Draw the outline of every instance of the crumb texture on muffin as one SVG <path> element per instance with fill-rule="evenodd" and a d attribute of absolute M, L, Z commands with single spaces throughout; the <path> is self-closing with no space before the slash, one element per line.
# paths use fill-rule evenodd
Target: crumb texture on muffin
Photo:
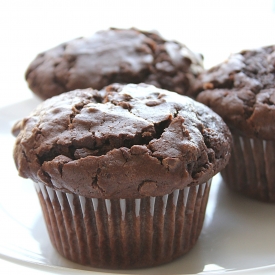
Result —
<path fill-rule="evenodd" d="M 45 101 L 29 116 L 16 125 L 14 131 L 18 134 L 14 151 L 15 162 L 21 176 L 30 178 L 37 182 L 43 182 L 47 185 L 56 189 L 89 197 L 108 198 L 128 198 L 148 196 L 158 196 L 170 193 L 174 190 L 205 182 L 224 167 L 228 161 L 230 155 L 231 137 L 229 130 L 220 117 L 207 107 L 186 97 L 145 84 L 134 84 L 124 85 L 114 84 L 100 91 L 89 89 L 69 92 Z"/>
<path fill-rule="evenodd" d="M 233 132 L 252 138 L 275 139 L 274 133 L 275 129 L 275 46 L 269 46 L 260 49 L 243 51 L 243 52 L 231 55 L 227 61 L 203 73 L 200 77 L 200 84 L 197 92 L 199 93 L 197 100 L 207 105 L 221 116 Z"/>
<path fill-rule="evenodd" d="M 39 96 L 44 99 L 72 90 L 86 88 L 101 89 L 106 86 L 115 82 L 120 83 L 137 83 L 144 82 L 162 88 L 174 91 L 180 94 L 192 94 L 197 75 L 203 70 L 202 60 L 201 56 L 192 52 L 183 44 L 173 41 L 166 41 L 156 33 L 150 32 L 144 32 L 134 29 L 123 30 L 121 29 L 111 29 L 109 30 L 97 32 L 93 36 L 85 38 L 82 37 L 62 44 L 52 49 L 38 55 L 30 65 L 26 72 L 26 79 L 31 90 Z"/>

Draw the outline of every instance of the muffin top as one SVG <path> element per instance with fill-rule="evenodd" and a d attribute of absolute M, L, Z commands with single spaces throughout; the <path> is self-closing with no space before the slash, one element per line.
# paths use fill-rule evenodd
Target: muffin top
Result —
<path fill-rule="evenodd" d="M 156 33 L 140 31 L 135 29 L 109 29 L 109 30 L 97 32 L 93 36 L 85 38 L 79 38 L 60 45 L 56 47 L 38 55 L 30 65 L 26 72 L 25 76 L 31 90 L 40 97 L 44 99 L 72 90 L 88 88 L 101 89 L 106 86 L 113 83 L 139 83 L 144 82 L 162 88 L 174 91 L 180 94 L 192 94 L 196 77 L 202 70 L 202 57 L 193 53 L 183 44 L 173 41 L 166 41 Z"/>
<path fill-rule="evenodd" d="M 14 152 L 14 159 L 20 175 L 26 178 L 30 178 L 36 182 L 41 182 L 55 189 L 74 193 L 87 197 L 110 198 L 140 198 L 146 196 L 158 196 L 170 193 L 174 190 L 205 182 L 222 169 L 227 163 L 230 156 L 231 136 L 227 127 L 220 117 L 203 104 L 196 102 L 190 98 L 145 84 L 130 84 L 126 85 L 114 84 L 100 91 L 89 89 L 71 91 L 44 101 L 31 115 L 15 125 L 12 132 L 17 136 Z"/>
<path fill-rule="evenodd" d="M 275 50 L 275 46 L 269 46 L 260 49 L 243 51 L 243 52 L 231 55 L 227 61 L 203 73 L 200 77 L 200 85 L 198 89 L 199 94 L 197 100 L 207 105 L 221 116 L 227 124 L 233 133 L 239 134 L 248 137 L 275 140 Z"/>

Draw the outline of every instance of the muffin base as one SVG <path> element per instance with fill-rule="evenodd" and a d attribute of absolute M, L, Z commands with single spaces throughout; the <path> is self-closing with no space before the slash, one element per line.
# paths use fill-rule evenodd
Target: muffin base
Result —
<path fill-rule="evenodd" d="M 233 135 L 234 144 L 233 146 L 232 155 L 227 166 L 220 172 L 227 185 L 232 189 L 248 197 L 267 202 L 275 203 L 275 141 L 271 140 L 264 140 L 242 137 L 237 135 Z"/>
<path fill-rule="evenodd" d="M 94 267 L 120 269 L 129 269 L 153 266 L 169 262 L 189 251 L 195 244 L 200 234 L 204 219 L 211 183 L 211 179 L 206 183 L 181 190 L 175 190 L 173 193 L 158 197 L 147 197 L 139 199 L 106 199 L 88 198 L 55 190 L 46 186 L 42 183 L 35 183 L 36 188 L 51 241 L 56 250 L 67 259 L 83 265 L 89 265 Z"/>

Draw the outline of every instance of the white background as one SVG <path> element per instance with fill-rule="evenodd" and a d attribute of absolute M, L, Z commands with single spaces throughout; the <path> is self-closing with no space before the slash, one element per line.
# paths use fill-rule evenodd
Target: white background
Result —
<path fill-rule="evenodd" d="M 230 53 L 271 44 L 275 44 L 275 1 L 269 0 L 233 0 L 229 1 L 217 0 L 193 0 L 187 1 L 181 0 L 157 0 L 153 1 L 135 0 L 108 1 L 104 0 L 93 1 L 49 0 L 45 1 L 35 0 L 0 0 L 0 7 L 0 107 L 19 101 L 33 97 L 32 93 L 28 89 L 24 79 L 24 74 L 27 67 L 37 54 L 65 41 L 81 36 L 88 36 L 99 30 L 106 29 L 110 27 L 125 28 L 134 27 L 145 30 L 158 30 L 165 38 L 177 40 L 185 44 L 192 50 L 202 53 L 205 58 L 205 67 L 208 68 L 225 60 Z M 16 272 L 23 274 L 37 274 L 37 270 L 33 270 L 27 266 L 23 267 L 15 263 L 0 259 L 0 273 L 4 274 Z"/>

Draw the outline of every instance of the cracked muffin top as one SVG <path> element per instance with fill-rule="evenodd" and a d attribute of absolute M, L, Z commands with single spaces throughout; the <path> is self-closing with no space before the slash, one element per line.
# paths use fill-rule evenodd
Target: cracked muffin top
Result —
<path fill-rule="evenodd" d="M 156 33 L 140 31 L 136 29 L 109 29 L 109 30 L 97 32 L 93 36 L 85 38 L 79 38 L 60 45 L 56 47 L 38 55 L 30 65 L 26 72 L 25 76 L 31 90 L 40 97 L 44 99 L 69 91 L 76 89 L 82 89 L 87 88 L 100 89 L 112 83 L 147 83 L 182 94 L 192 95 L 193 90 L 197 75 L 203 70 L 202 57 L 192 52 L 183 44 L 173 41 L 166 41 Z"/>
<path fill-rule="evenodd" d="M 203 73 L 200 77 L 200 86 L 198 89 L 199 94 L 197 100 L 207 105 L 221 116 L 227 124 L 233 133 L 253 138 L 258 138 L 270 140 L 275 140 L 275 50 L 275 46 L 269 46 L 254 50 L 248 50 L 235 54 L 231 55 L 227 61 Z"/>
<path fill-rule="evenodd" d="M 99 91 L 88 89 L 71 91 L 44 101 L 30 116 L 17 123 L 12 130 L 17 137 L 14 152 L 14 159 L 20 175 L 26 178 L 30 178 L 36 182 L 41 182 L 55 189 L 74 193 L 87 197 L 110 198 L 140 198 L 146 196 L 158 196 L 170 193 L 176 189 L 182 189 L 187 186 L 203 183 L 209 179 L 226 165 L 230 156 L 231 140 L 231 135 L 227 127 L 220 117 L 203 104 L 196 102 L 190 98 L 145 84 L 130 84 L 126 85 L 114 84 Z"/>

